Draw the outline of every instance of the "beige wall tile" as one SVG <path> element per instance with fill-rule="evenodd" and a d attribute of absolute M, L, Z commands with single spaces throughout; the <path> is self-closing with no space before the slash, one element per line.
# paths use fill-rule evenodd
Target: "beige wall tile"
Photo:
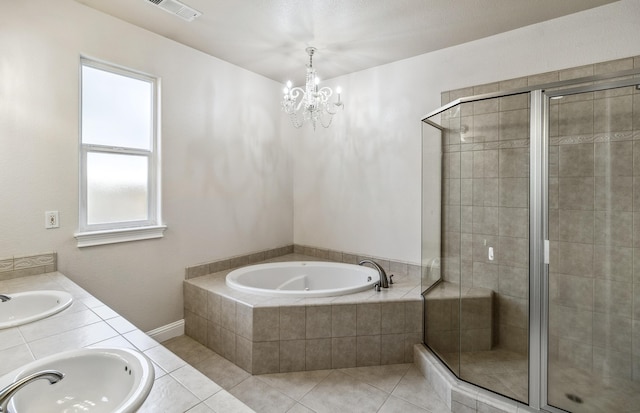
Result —
<path fill-rule="evenodd" d="M 236 301 L 225 297 L 220 297 L 220 325 L 224 328 L 234 333 L 235 333 L 236 329 Z"/>
<path fill-rule="evenodd" d="M 280 322 L 280 340 L 285 340 L 302 339 L 306 338 L 306 310 L 304 306 L 283 306 L 279 308 Z"/>
<path fill-rule="evenodd" d="M 242 303 L 236 303 L 236 318 L 235 322 L 236 330 L 236 334 L 245 338 L 252 341 L 254 340 L 254 334 L 255 324 L 257 324 L 257 320 L 254 321 L 254 312 L 254 308 Z M 278 307 L 274 309 L 278 312 Z M 254 341 L 259 341 L 258 337 Z"/>
<path fill-rule="evenodd" d="M 358 336 L 356 347 L 357 347 L 356 364 L 358 367 L 367 366 L 380 365 L 381 337 L 380 335 L 368 335 L 364 336 Z"/>
<path fill-rule="evenodd" d="M 391 302 L 389 303 L 381 303 L 381 334 L 404 333 L 405 315 L 405 302 Z"/>
<path fill-rule="evenodd" d="M 564 177 L 586 177 L 594 176 L 594 145 L 590 143 L 588 144 L 582 144 L 560 145 L 559 150 L 559 176 Z"/>
<path fill-rule="evenodd" d="M 254 342 L 252 354 L 253 355 L 252 374 L 263 374 L 276 373 L 280 371 L 280 341 L 271 341 L 269 342 Z"/>
<path fill-rule="evenodd" d="M 357 335 L 373 335 L 380 334 L 381 324 L 381 303 L 372 303 L 370 304 L 357 304 Z"/>
<path fill-rule="evenodd" d="M 305 362 L 306 370 L 319 370 L 331 368 L 332 363 L 331 338 L 324 338 L 320 339 L 314 339 L 306 340 L 305 355 Z"/>
<path fill-rule="evenodd" d="M 331 317 L 332 317 L 330 305 L 326 305 L 322 306 L 306 306 L 306 339 L 331 337 Z"/>
<path fill-rule="evenodd" d="M 332 338 L 332 369 L 343 368 L 347 368 L 356 367 L 356 348 L 357 342 L 355 336 L 350 337 L 336 337 Z"/>
<path fill-rule="evenodd" d="M 299 340 L 281 340 L 279 349 L 280 353 L 280 372 L 302 371 L 305 370 L 306 348 L 306 343 L 304 339 Z"/>
<path fill-rule="evenodd" d="M 221 318 L 220 314 L 221 312 L 220 301 L 220 296 L 213 292 L 209 291 L 207 297 L 207 314 L 206 318 L 210 321 L 216 324 L 221 324 Z"/>
<path fill-rule="evenodd" d="M 253 309 L 253 341 L 275 341 L 280 339 L 280 312 L 278 307 L 268 307 L 264 308 L 258 307 Z"/>
<path fill-rule="evenodd" d="M 356 305 L 331 305 L 332 317 L 332 332 L 331 337 L 339 337 L 356 336 Z"/>
<path fill-rule="evenodd" d="M 405 336 L 404 332 L 399 334 L 385 334 L 381 335 L 381 346 L 380 363 L 381 365 L 400 364 L 405 362 Z"/>

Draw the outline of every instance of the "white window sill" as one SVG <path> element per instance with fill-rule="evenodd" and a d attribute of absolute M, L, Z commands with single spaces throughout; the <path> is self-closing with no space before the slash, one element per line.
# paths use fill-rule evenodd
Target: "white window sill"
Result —
<path fill-rule="evenodd" d="M 149 239 L 162 238 L 163 234 L 167 227 L 164 225 L 152 226 L 130 228 L 106 230 L 85 232 L 81 232 L 74 234 L 79 248 L 93 246 L 126 242 Z"/>

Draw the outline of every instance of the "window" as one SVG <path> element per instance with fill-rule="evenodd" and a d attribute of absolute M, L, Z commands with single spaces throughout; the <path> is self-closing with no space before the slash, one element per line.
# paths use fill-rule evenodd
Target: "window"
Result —
<path fill-rule="evenodd" d="M 75 234 L 79 247 L 162 237 L 165 226 L 161 224 L 160 205 L 159 141 L 157 130 L 158 106 L 157 78 L 83 58 L 81 62 L 80 101 L 80 189 L 79 232 Z"/>

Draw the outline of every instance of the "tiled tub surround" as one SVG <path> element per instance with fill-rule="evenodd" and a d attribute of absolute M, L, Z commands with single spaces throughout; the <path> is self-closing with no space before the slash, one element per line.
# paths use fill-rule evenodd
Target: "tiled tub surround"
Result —
<path fill-rule="evenodd" d="M 41 274 L 8 279 L 0 281 L 0 293 L 9 294 L 31 290 L 48 289 L 69 291 L 75 300 L 70 307 L 51 317 L 21 326 L 0 330 L 0 376 L 27 363 L 59 352 L 92 346 L 108 346 L 134 348 L 144 353 L 153 361 L 155 369 L 155 382 L 150 394 L 139 412 L 184 412 L 203 413 L 252 412 L 249 408 L 208 378 L 141 331 L 124 318 L 59 272 Z"/>
<path fill-rule="evenodd" d="M 377 293 L 373 290 L 344 296 L 316 298 L 275 298 L 241 293 L 226 286 L 225 279 L 229 269 L 184 281 L 185 333 L 252 374 L 258 374 L 393 364 L 411 362 L 413 357 L 413 345 L 422 342 L 422 306 L 419 274 L 408 274 L 406 263 L 403 271 L 394 271 L 394 285 Z M 287 254 L 264 262 L 285 261 L 307 261 L 320 259 L 299 254 Z"/>
<path fill-rule="evenodd" d="M 54 252 L 46 252 L 46 253 L 27 255 L 28 256 L 17 256 L 4 258 L 0 258 L 0 281 L 32 275 L 37 275 L 57 271 L 57 254 Z"/>

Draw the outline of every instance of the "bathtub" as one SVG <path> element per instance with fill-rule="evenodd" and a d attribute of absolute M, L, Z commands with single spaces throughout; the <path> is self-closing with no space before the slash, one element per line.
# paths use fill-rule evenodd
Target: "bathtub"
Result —
<path fill-rule="evenodd" d="M 259 264 L 243 267 L 230 272 L 226 277 L 226 285 L 234 289 L 248 293 L 278 297 L 290 297 L 294 298 L 339 296 L 372 289 L 379 280 L 379 275 L 376 269 L 358 265 L 328 262 L 304 261 Z"/>

